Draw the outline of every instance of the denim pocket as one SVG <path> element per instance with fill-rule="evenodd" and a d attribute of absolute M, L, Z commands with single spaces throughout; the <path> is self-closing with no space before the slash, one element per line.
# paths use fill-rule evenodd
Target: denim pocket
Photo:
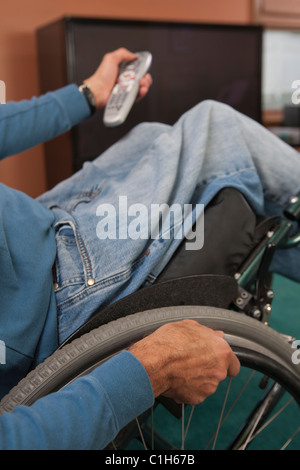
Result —
<path fill-rule="evenodd" d="M 55 267 L 55 273 L 56 277 L 55 281 L 55 289 L 58 305 L 79 292 L 80 290 L 84 288 L 86 275 L 85 274 L 84 258 L 82 255 L 80 248 L 80 244 L 78 236 L 75 226 L 70 222 L 62 222 L 56 228 L 56 239 L 57 253 Z"/>

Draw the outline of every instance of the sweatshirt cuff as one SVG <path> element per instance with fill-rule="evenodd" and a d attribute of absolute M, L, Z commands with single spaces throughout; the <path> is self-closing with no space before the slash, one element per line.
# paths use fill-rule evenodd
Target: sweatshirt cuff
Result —
<path fill-rule="evenodd" d="M 154 396 L 151 383 L 148 375 L 142 364 L 128 351 L 123 351 L 115 356 L 91 373 L 101 383 L 101 387 L 105 389 L 110 400 L 112 408 L 120 429 L 153 406 L 154 402 Z"/>
<path fill-rule="evenodd" d="M 92 115 L 86 99 L 84 95 L 79 91 L 78 86 L 74 84 L 70 84 L 55 91 L 53 95 L 54 97 L 59 103 L 63 109 L 69 122 L 69 126 L 70 128 Z"/>

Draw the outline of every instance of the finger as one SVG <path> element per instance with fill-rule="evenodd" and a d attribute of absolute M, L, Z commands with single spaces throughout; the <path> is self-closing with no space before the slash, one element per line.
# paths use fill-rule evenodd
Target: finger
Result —
<path fill-rule="evenodd" d="M 214 333 L 218 336 L 218 340 L 219 344 L 224 343 L 222 344 L 226 343 L 227 347 L 227 354 L 230 353 L 227 357 L 227 364 L 228 362 L 227 371 L 227 375 L 230 377 L 234 377 L 239 374 L 240 368 L 240 363 L 237 357 L 232 350 L 229 345 L 225 338 L 225 335 L 223 331 L 216 330 Z"/>
<path fill-rule="evenodd" d="M 147 73 L 140 81 L 140 85 L 145 86 L 149 88 L 152 84 L 152 75 L 151 77 L 150 73 Z"/>
<path fill-rule="evenodd" d="M 148 93 L 149 89 L 147 86 L 141 86 L 139 90 L 138 97 L 137 96 L 137 101 L 141 100 L 144 96 Z"/>
<path fill-rule="evenodd" d="M 237 376 L 240 370 L 240 363 L 237 357 L 234 353 L 232 353 L 229 364 L 227 372 L 229 377 L 233 377 Z"/>
<path fill-rule="evenodd" d="M 225 339 L 223 338 L 225 338 L 225 333 L 223 331 L 219 330 L 214 330 L 214 333 L 221 338 Z"/>
<path fill-rule="evenodd" d="M 138 96 L 137 101 L 138 101 L 144 97 L 148 92 L 152 84 L 152 78 L 150 74 L 146 74 L 140 81 L 140 87 Z"/>
<path fill-rule="evenodd" d="M 137 58 L 137 55 L 125 48 L 120 48 L 116 50 L 113 53 L 118 63 L 122 62 L 123 61 L 129 61 L 133 60 Z"/>

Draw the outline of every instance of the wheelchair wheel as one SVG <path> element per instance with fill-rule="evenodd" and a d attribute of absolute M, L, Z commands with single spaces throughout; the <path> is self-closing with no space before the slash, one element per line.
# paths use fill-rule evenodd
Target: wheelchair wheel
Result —
<path fill-rule="evenodd" d="M 67 384 L 80 376 L 88 373 L 107 359 L 168 322 L 191 318 L 208 327 L 224 331 L 226 339 L 240 360 L 242 369 L 238 377 L 220 384 L 218 391 L 195 409 L 175 404 L 170 400 L 158 400 L 153 411 L 147 413 L 120 433 L 112 445 L 118 448 L 138 448 L 141 440 L 146 448 L 211 448 L 218 448 L 219 444 L 226 449 L 257 448 L 255 443 L 266 431 L 267 427 L 271 425 L 271 434 L 263 444 L 272 450 L 274 445 L 284 449 L 287 445 L 300 445 L 294 440 L 299 438 L 300 366 L 293 363 L 292 356 L 295 351 L 284 337 L 267 326 L 242 314 L 212 307 L 179 306 L 146 311 L 124 317 L 93 330 L 57 351 L 20 382 L 0 403 L 0 413 L 9 412 L 19 405 L 30 405 L 43 396 L 58 391 Z M 279 428 L 284 430 L 284 442 L 274 443 L 275 434 L 272 427 L 279 418 Z M 236 384 L 242 380 L 249 370 L 251 377 L 251 386 L 248 376 L 240 386 L 248 391 L 247 398 L 236 390 Z M 153 419 L 163 429 L 169 423 L 166 437 L 161 437 L 161 429 L 151 432 Z M 175 426 L 172 420 L 178 421 L 180 417 L 179 436 L 170 437 L 170 428 L 174 432 Z M 223 388 L 227 401 L 218 401 Z M 238 418 L 232 418 L 228 412 L 238 411 Z M 229 399 L 229 384 L 234 393 L 234 399 Z M 226 440 L 221 442 L 220 436 L 223 428 Z M 187 428 L 192 431 L 192 440 L 188 437 Z M 218 407 L 221 415 L 214 416 Z M 210 427 L 215 418 L 215 428 Z M 287 409 L 291 409 L 290 414 L 286 415 Z M 202 436 L 208 431 L 208 438 Z M 282 403 L 286 396 L 288 401 Z M 287 429 L 290 425 L 296 428 Z"/>

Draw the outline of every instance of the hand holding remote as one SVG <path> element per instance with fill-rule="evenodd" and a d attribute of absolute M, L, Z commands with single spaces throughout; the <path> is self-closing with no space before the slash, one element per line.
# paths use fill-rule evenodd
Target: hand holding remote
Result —
<path fill-rule="evenodd" d="M 134 54 L 138 57 L 134 60 L 129 62 L 124 62 L 120 64 L 118 80 L 112 91 L 106 106 L 103 119 L 104 123 L 107 127 L 114 127 L 123 123 L 126 119 L 137 97 L 140 87 L 139 83 L 151 66 L 152 56 L 150 52 L 144 51 Z"/>

